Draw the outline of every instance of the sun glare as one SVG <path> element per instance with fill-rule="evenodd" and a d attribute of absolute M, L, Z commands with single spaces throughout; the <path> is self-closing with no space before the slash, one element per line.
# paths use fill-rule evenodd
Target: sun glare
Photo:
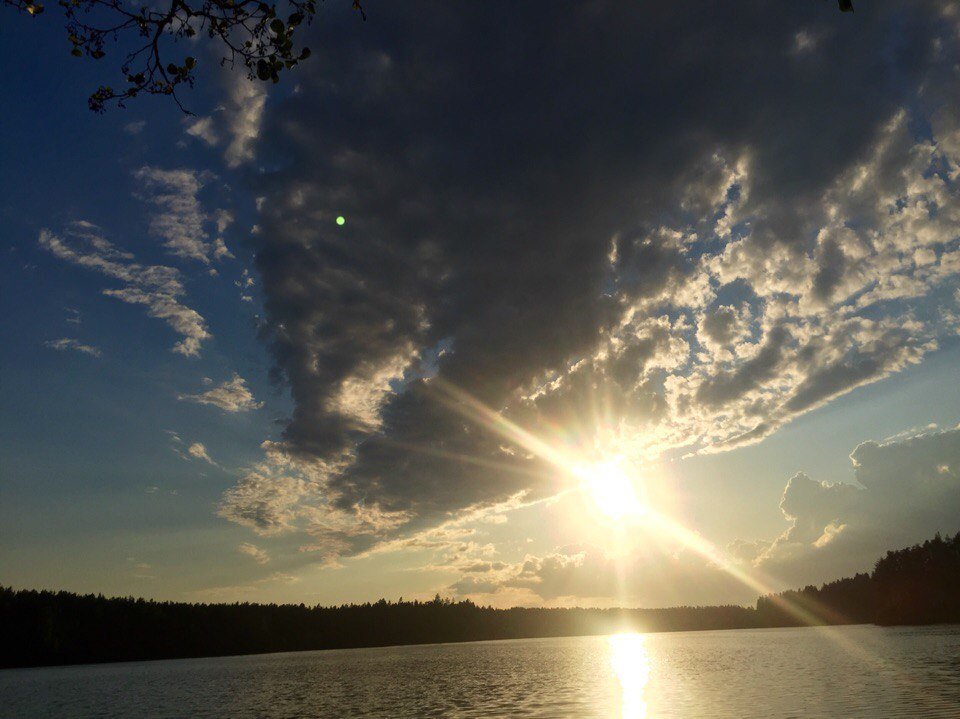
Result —
<path fill-rule="evenodd" d="M 599 511 L 608 518 L 616 520 L 636 519 L 645 515 L 649 509 L 639 495 L 635 483 L 617 463 L 612 461 L 591 465 L 580 469 L 576 472 L 581 478 L 584 487 L 590 495 Z"/>
<path fill-rule="evenodd" d="M 644 635 L 630 633 L 609 636 L 610 658 L 613 671 L 621 687 L 622 719 L 643 719 L 648 716 L 645 695 L 650 672 L 650 659 L 645 644 Z"/>

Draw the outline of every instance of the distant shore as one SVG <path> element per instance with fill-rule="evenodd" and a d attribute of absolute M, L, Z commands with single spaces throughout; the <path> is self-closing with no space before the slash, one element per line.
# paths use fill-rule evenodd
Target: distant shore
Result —
<path fill-rule="evenodd" d="M 437 597 L 431 601 L 378 602 L 331 607 L 240 603 L 228 604 L 193 604 L 57 592 L 0 588 L 0 668 L 112 662 L 505 639 L 597 635 L 624 631 L 659 632 L 872 623 L 883 625 L 960 623 L 960 534 L 944 539 L 939 536 L 920 545 L 888 553 L 878 561 L 872 574 L 860 574 L 820 586 L 760 597 L 755 606 L 704 606 L 655 609 L 523 608 L 499 609 Z"/>

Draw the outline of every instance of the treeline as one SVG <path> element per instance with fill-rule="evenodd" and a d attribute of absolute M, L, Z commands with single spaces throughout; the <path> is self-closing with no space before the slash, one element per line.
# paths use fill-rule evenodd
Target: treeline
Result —
<path fill-rule="evenodd" d="M 0 667 L 124 661 L 394 645 L 501 639 L 604 634 L 620 631 L 672 631 L 753 627 L 755 611 L 741 606 L 687 607 L 660 609 L 558 609 L 528 608 L 497 609 L 479 606 L 469 601 L 454 602 L 437 597 L 432 601 L 386 601 L 333 607 L 242 603 L 228 604 L 192 604 L 56 592 L 0 588 Z"/>
<path fill-rule="evenodd" d="M 759 598 L 757 604 L 758 622 L 767 625 L 798 625 L 810 623 L 840 624 L 845 623 L 875 623 L 881 625 L 960 623 L 960 532 L 952 537 L 937 537 L 914 546 L 889 552 L 877 562 L 872 574 L 859 574 L 817 587 L 813 586 Z"/>
<path fill-rule="evenodd" d="M 799 590 L 791 590 L 758 598 L 756 607 L 758 623 L 767 626 L 798 626 L 812 624 L 846 624 L 875 623 L 877 596 L 872 575 L 858 572 L 853 578 L 844 578 L 818 587 L 811 585 Z"/>
<path fill-rule="evenodd" d="M 649 609 L 560 609 L 526 608 L 498 609 L 442 599 L 354 604 L 333 607 L 265 604 L 192 604 L 45 591 L 0 589 L 0 667 L 141 660 L 460 641 L 605 634 L 622 631 L 675 631 L 853 623 L 906 624 L 960 622 L 960 533 L 952 538 L 937 537 L 920 545 L 891 552 L 877 562 L 873 573 L 759 598 L 755 608 L 732 606 Z"/>

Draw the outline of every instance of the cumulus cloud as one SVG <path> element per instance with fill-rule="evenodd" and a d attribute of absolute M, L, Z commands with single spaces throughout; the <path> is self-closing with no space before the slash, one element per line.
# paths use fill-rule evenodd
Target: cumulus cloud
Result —
<path fill-rule="evenodd" d="M 722 360 L 733 361 L 736 355 L 743 356 L 750 348 L 743 343 L 751 336 L 751 315 L 749 306 L 745 303 L 739 307 L 724 305 L 713 307 L 703 312 L 699 319 L 696 338 L 699 344 L 712 355 Z"/>
<path fill-rule="evenodd" d="M 144 165 L 134 173 L 141 184 L 143 193 L 142 198 L 154 206 L 155 211 L 150 218 L 150 232 L 164 240 L 164 247 L 175 256 L 199 261 L 209 265 L 211 261 L 233 257 L 220 235 L 211 240 L 205 228 L 206 224 L 212 220 L 216 222 L 219 233 L 230 223 L 223 224 L 220 212 L 210 217 L 204 210 L 198 196 L 207 179 L 206 174 L 187 169 L 168 170 Z"/>
<path fill-rule="evenodd" d="M 226 412 L 236 413 L 259 409 L 264 403 L 257 402 L 248 388 L 244 379 L 235 372 L 232 378 L 213 388 L 202 393 L 178 395 L 178 400 L 188 401 L 215 406 Z"/>
<path fill-rule="evenodd" d="M 753 560 L 756 566 L 794 583 L 825 580 L 867 569 L 887 550 L 909 545 L 931 537 L 937 532 L 955 533 L 960 527 L 960 427 L 943 431 L 928 430 L 914 437 L 899 437 L 882 443 L 867 441 L 858 446 L 851 455 L 856 484 L 825 484 L 800 473 L 787 482 L 780 507 L 791 526 L 768 547 L 762 549 Z"/>
<path fill-rule="evenodd" d="M 181 274 L 176 268 L 160 265 L 145 265 L 135 262 L 132 254 L 121 250 L 102 237 L 98 228 L 87 222 L 77 222 L 70 225 L 60 236 L 46 229 L 40 230 L 39 245 L 59 259 L 103 275 L 118 282 L 121 286 L 102 290 L 103 294 L 130 304 L 145 305 L 149 316 L 162 320 L 182 338 L 173 347 L 174 352 L 191 357 L 198 356 L 203 342 L 211 337 L 203 317 L 196 311 L 182 303 L 181 299 L 186 293 Z"/>
<path fill-rule="evenodd" d="M 44 342 L 44 346 L 59 351 L 66 351 L 71 350 L 97 357 L 101 357 L 101 350 L 96 346 L 84 344 L 77 340 L 72 338 L 62 338 L 55 340 L 51 340 Z"/>
<path fill-rule="evenodd" d="M 322 498 L 342 512 L 365 502 L 413 517 L 396 531 L 416 533 L 476 506 L 488 506 L 523 492 L 534 498 L 555 491 L 554 470 L 463 413 L 463 401 L 443 399 L 442 386 L 454 387 L 548 440 L 554 428 L 576 426 L 580 451 L 654 460 L 670 453 L 723 451 L 761 440 L 799 415 L 923 360 L 958 324 L 941 310 L 960 274 L 957 124 L 947 114 L 922 131 L 955 79 L 945 58 L 956 57 L 958 35 L 939 0 L 919 1 L 905 16 L 894 2 L 876 2 L 854 28 L 839 14 L 816 4 L 777 7 L 751 0 L 692 15 L 677 6 L 657 12 L 601 1 L 566 13 L 517 17 L 539 51 L 517 71 L 518 42 L 480 8 L 454 14 L 384 10 L 397 33 L 355 41 L 314 27 L 322 61 L 300 73 L 304 90 L 256 113 L 257 156 L 274 169 L 252 179 L 260 213 L 254 244 L 266 313 L 264 329 L 278 373 L 290 388 L 295 407 L 284 433 L 284 450 L 301 461 L 326 463 Z M 826 548 L 841 543 L 852 525 L 835 520 L 829 538 L 815 537 Z M 636 83 L 637 67 L 657 68 L 648 83 Z M 255 494 L 269 496 L 270 476 L 257 479 Z"/>

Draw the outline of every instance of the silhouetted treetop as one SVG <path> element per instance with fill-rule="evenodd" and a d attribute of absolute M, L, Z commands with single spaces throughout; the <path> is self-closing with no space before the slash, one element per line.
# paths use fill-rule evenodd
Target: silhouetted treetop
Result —
<path fill-rule="evenodd" d="M 128 48 L 119 67 L 125 80 L 121 88 L 103 84 L 89 96 L 88 103 L 91 110 L 101 113 L 112 101 L 123 107 L 125 102 L 144 94 L 170 96 L 185 113 L 177 90 L 185 85 L 192 88 L 199 63 L 195 56 L 181 54 L 174 46 L 183 38 L 206 37 L 221 47 L 221 65 L 233 66 L 239 63 L 246 68 L 249 79 L 278 82 L 281 73 L 309 57 L 309 48 L 295 48 L 294 37 L 299 26 L 312 22 L 317 10 L 317 0 L 284 0 L 278 3 L 259 0 L 172 0 L 168 3 L 140 3 L 133 0 L 57 0 L 57 8 L 65 15 L 67 38 L 72 56 L 101 60 L 108 54 L 108 44 L 119 44 Z M 4 4 L 24 14 L 38 16 L 44 13 L 45 5 L 39 0 L 2 0 Z M 352 0 L 352 6 L 366 19 L 359 0 Z"/>
<path fill-rule="evenodd" d="M 498 639 L 605 634 L 628 628 L 643 631 L 675 631 L 701 629 L 744 628 L 753 626 L 754 610 L 738 606 L 653 609 L 560 609 L 526 608 L 497 609 L 437 596 L 432 600 L 345 604 L 335 607 L 241 603 L 227 604 L 191 604 L 55 592 L 0 588 L 0 667 L 211 656 L 356 647 Z"/>
<path fill-rule="evenodd" d="M 828 583 L 818 587 L 811 586 L 762 597 L 756 602 L 760 621 L 767 623 L 802 624 L 805 618 L 828 624 L 845 623 L 875 623 L 880 625 L 960 623 L 960 534 L 944 538 L 938 533 L 934 538 L 914 546 L 888 552 L 877 561 L 872 575 L 862 574 Z"/>

